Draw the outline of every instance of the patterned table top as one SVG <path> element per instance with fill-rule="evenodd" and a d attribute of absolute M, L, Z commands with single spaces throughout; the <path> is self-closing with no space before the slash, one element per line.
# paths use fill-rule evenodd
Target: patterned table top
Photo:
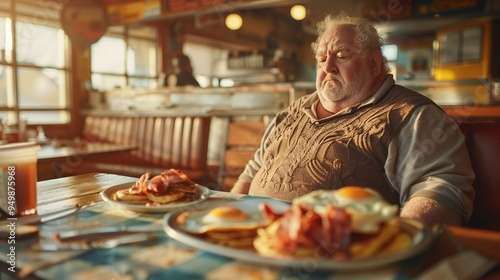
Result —
<path fill-rule="evenodd" d="M 98 196 L 91 192 L 88 188 L 86 196 L 92 196 L 95 204 L 68 216 L 47 222 L 38 225 L 39 235 L 35 238 L 17 238 L 13 251 L 9 243 L 1 241 L 0 246 L 3 274 L 15 278 L 20 277 L 50 279 L 177 279 L 372 279 L 412 279 L 421 272 L 426 258 L 435 254 L 432 250 L 395 264 L 368 271 L 341 272 L 337 271 L 317 271 L 317 265 L 313 259 L 307 259 L 292 267 L 270 267 L 263 264 L 251 264 L 192 248 L 167 236 L 165 232 L 155 232 L 155 238 L 143 242 L 124 245 L 111 249 L 99 249 L 71 250 L 50 252 L 37 250 L 39 242 L 51 242 L 57 232 L 68 230 L 83 229 L 116 225 L 147 225 L 153 223 L 162 224 L 164 214 L 143 214 L 117 208 L 103 201 L 99 201 Z M 94 189 L 98 191 L 124 181 L 134 181 L 128 178 L 100 177 L 95 180 L 101 182 Z M 237 196 L 222 192 L 214 192 L 209 200 L 236 199 L 250 200 L 256 198 L 249 196 Z M 42 195 L 39 209 L 53 209 L 50 204 L 58 205 L 65 204 L 55 198 L 51 201 Z M 51 180 L 38 185 L 43 188 L 55 185 L 61 186 L 61 181 Z M 13 267 L 9 262 L 11 252 L 14 251 L 15 273 L 8 269 Z M 76 185 L 85 186 L 93 186 L 88 177 Z M 74 188 L 75 178 L 67 188 Z M 69 194 L 62 191 L 62 196 Z"/>

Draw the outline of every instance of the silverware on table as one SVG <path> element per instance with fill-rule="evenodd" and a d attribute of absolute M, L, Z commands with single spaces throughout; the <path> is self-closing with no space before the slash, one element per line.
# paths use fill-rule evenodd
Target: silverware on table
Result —
<path fill-rule="evenodd" d="M 123 235 L 119 237 L 106 239 L 86 240 L 71 241 L 65 242 L 57 242 L 46 240 L 40 240 L 40 242 L 34 246 L 35 251 L 37 249 L 41 251 L 51 251 L 74 250 L 103 249 L 109 249 L 114 248 L 120 245 L 130 244 L 135 243 L 153 240 L 157 238 L 157 234 L 145 233 L 141 233 L 137 234 L 131 234 Z"/>
<path fill-rule="evenodd" d="M 151 224 L 143 225 L 123 226 L 125 225 L 118 226 L 114 226 L 95 228 L 79 230 L 75 230 L 65 231 L 59 232 L 57 238 L 62 241 L 72 239 L 82 238 L 93 235 L 110 234 L 138 233 L 148 233 L 163 232 L 163 224 L 153 223 Z"/>

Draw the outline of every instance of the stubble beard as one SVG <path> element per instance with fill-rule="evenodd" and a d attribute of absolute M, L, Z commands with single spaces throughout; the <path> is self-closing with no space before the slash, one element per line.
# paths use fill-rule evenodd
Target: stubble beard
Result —
<path fill-rule="evenodd" d="M 346 86 L 344 82 L 340 81 L 341 80 L 333 79 L 335 80 L 330 80 L 325 82 L 322 87 L 323 97 L 325 101 L 332 102 L 336 102 L 340 101 L 346 97 L 346 93 L 348 92 L 350 86 Z"/>
<path fill-rule="evenodd" d="M 325 101 L 330 102 L 338 102 L 347 99 L 356 95 L 363 94 L 363 84 L 370 82 L 370 76 L 365 72 L 358 72 L 355 77 L 351 83 L 347 84 L 343 81 L 337 79 L 329 80 L 323 83 L 322 90 L 322 94 Z"/>

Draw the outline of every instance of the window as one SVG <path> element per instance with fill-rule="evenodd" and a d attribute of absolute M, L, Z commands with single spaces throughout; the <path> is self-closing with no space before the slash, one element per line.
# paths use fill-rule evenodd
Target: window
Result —
<path fill-rule="evenodd" d="M 0 7 L 0 117 L 3 122 L 15 123 L 23 119 L 29 124 L 66 124 L 70 122 L 70 108 L 68 84 L 70 69 L 67 57 L 68 41 L 59 23 L 59 13 L 61 6 L 56 3 L 45 1 L 22 0 L 22 1 L 6 0 Z"/>
<path fill-rule="evenodd" d="M 446 64 L 468 62 L 477 62 L 481 60 L 481 56 L 482 44 L 477 42 L 482 42 L 482 27 L 478 26 L 475 27 L 467 28 L 455 31 L 448 32 L 441 34 L 440 60 L 441 64 Z"/>
<path fill-rule="evenodd" d="M 100 91 L 110 91 L 117 88 L 153 88 L 158 85 L 157 46 L 157 36 L 155 28 L 144 26 L 117 26 L 109 28 L 107 33 L 97 42 L 91 46 L 91 55 L 92 87 Z"/>
<path fill-rule="evenodd" d="M 398 50 L 398 46 L 394 44 L 390 44 L 392 45 L 384 45 L 382 48 L 382 52 L 384 56 L 387 59 L 388 63 L 388 67 L 390 68 L 390 72 L 395 76 L 393 77 L 397 77 L 397 68 Z"/>
<path fill-rule="evenodd" d="M 389 62 L 390 61 L 396 61 L 398 56 L 398 46 L 394 44 L 390 44 L 392 45 L 386 45 L 382 46 L 382 50 L 383 54 Z"/>
<path fill-rule="evenodd" d="M 230 87 L 235 85 L 235 81 L 230 78 L 219 80 L 218 77 L 214 77 L 214 72 L 218 71 L 214 68 L 214 64 L 220 66 L 221 65 L 225 65 L 229 51 L 220 47 L 205 44 L 194 41 L 187 41 L 184 43 L 183 52 L 190 57 L 191 62 L 193 69 L 193 73 L 196 79 L 199 83 L 201 87 L 210 87 L 208 86 L 217 87 Z"/>

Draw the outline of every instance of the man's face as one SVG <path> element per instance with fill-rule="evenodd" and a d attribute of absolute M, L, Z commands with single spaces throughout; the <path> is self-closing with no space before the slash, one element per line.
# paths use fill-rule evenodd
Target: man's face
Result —
<path fill-rule="evenodd" d="M 321 102 L 326 109 L 333 108 L 340 109 L 357 104 L 370 96 L 374 93 L 373 86 L 375 79 L 374 62 L 372 58 L 372 53 L 355 45 L 355 32 L 350 26 L 337 26 L 327 30 L 323 35 L 319 44 L 316 56 L 318 67 L 316 79 L 316 86 Z"/>

